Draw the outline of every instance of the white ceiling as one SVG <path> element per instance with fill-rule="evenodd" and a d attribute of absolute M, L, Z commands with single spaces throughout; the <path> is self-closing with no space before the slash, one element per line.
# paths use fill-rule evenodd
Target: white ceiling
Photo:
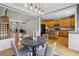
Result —
<path fill-rule="evenodd" d="M 33 17 L 26 14 L 26 15 L 12 10 L 8 9 L 8 10 L 7 14 L 10 20 L 10 21 L 21 22 L 27 21 L 33 18 Z M 0 16 L 3 16 L 5 13 L 6 8 L 0 6 Z"/>
<path fill-rule="evenodd" d="M 42 10 L 43 9 L 45 15 L 46 13 L 47 15 L 40 16 L 42 17 L 40 18 L 47 19 L 58 19 L 67 17 L 73 15 L 75 12 L 75 7 L 68 8 L 67 7 L 74 5 L 77 5 L 74 3 L 42 3 L 38 4 L 37 2 L 37 4 L 33 3 L 34 8 L 36 4 L 39 9 L 39 6 Z M 24 7 L 24 3 L 19 3 L 21 4 L 16 3 L 16 5 L 21 6 L 19 7 L 26 8 Z M 64 10 L 59 11 L 54 13 L 51 13 L 52 12 L 57 11 L 55 10 L 59 10 L 62 9 L 63 9 Z M 29 11 L 29 8 L 29 7 L 25 9 L 28 9 Z M 34 11 L 34 10 L 32 12 L 36 13 Z M 66 8 L 68 9 L 64 9 L 63 8 Z M 29 6 L 29 4 L 27 5 Z M 49 14 L 47 13 L 49 13 L 51 14 Z"/>
<path fill-rule="evenodd" d="M 75 6 L 65 9 L 52 13 L 41 16 L 41 18 L 46 19 L 54 19 L 55 20 L 68 17 L 74 15 L 75 13 L 75 9 L 76 11 Z"/>
<path fill-rule="evenodd" d="M 46 15 L 41 16 L 41 18 L 46 19 L 58 19 L 68 17 L 74 14 L 75 12 L 75 7 L 74 6 L 66 9 L 64 9 L 62 10 L 59 9 L 65 8 L 73 5 L 77 5 L 73 3 L 43 3 L 37 4 L 33 3 L 33 6 L 37 5 L 38 8 L 40 4 L 40 8 L 44 10 L 44 15 L 45 13 Z M 25 15 L 21 13 L 16 12 L 11 10 L 8 11 L 8 16 L 12 19 L 16 19 L 19 20 L 17 19 L 23 20 L 27 20 L 25 19 L 29 18 L 31 17 L 26 14 L 27 15 Z M 35 13 L 33 9 L 33 11 L 29 10 L 29 7 L 27 8 L 24 7 L 24 3 L 13 3 L 17 6 L 23 8 L 31 12 Z M 0 7 L 0 17 L 3 13 L 4 15 L 4 12 L 5 8 Z M 53 11 L 57 11 L 56 10 L 60 10 L 56 12 Z M 53 12 L 54 12 L 55 13 L 51 13 L 49 12 Z M 46 13 L 50 13 L 51 14 L 48 14 Z M 28 3 L 28 5 L 29 5 L 29 4 Z"/>
<path fill-rule="evenodd" d="M 44 14 L 52 12 L 60 9 L 65 8 L 76 4 L 70 3 L 46 3 L 44 4 L 43 5 Z"/>

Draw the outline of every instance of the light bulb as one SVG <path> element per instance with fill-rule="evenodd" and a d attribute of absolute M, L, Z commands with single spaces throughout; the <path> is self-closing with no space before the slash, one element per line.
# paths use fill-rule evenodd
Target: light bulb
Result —
<path fill-rule="evenodd" d="M 44 14 L 42 10 L 42 16 Z"/>
<path fill-rule="evenodd" d="M 35 12 L 39 11 L 38 10 L 36 6 L 35 8 Z"/>
<path fill-rule="evenodd" d="M 33 8 L 31 5 L 30 9 L 32 10 Z"/>
<path fill-rule="evenodd" d="M 31 3 L 30 9 L 31 9 L 32 11 L 33 7 Z"/>
<path fill-rule="evenodd" d="M 41 10 L 39 8 L 39 14 L 41 14 Z"/>
<path fill-rule="evenodd" d="M 25 2 L 24 6 L 27 7 L 27 4 Z"/>

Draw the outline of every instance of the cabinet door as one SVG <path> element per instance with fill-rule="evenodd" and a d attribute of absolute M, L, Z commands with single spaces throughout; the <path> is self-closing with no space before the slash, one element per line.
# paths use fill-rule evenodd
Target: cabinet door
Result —
<path fill-rule="evenodd" d="M 71 27 L 74 27 L 75 25 L 75 18 L 73 17 L 71 17 L 70 24 Z"/>
<path fill-rule="evenodd" d="M 68 45 L 69 43 L 69 48 L 76 51 L 79 51 L 79 34 L 75 33 L 69 33 L 69 41 Z"/>

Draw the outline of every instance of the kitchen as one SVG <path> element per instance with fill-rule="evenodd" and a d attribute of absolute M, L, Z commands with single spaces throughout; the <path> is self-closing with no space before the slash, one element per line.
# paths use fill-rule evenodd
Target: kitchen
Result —
<path fill-rule="evenodd" d="M 41 20 L 41 24 L 45 25 L 45 33 L 48 34 L 49 38 L 49 40 L 52 40 L 53 39 L 57 41 L 57 43 L 58 43 L 68 48 L 68 37 L 69 31 L 75 31 L 75 17 L 76 16 L 72 15 L 71 16 L 59 19 L 55 20 L 57 19 L 49 19 L 51 20 L 47 19 L 43 19 Z M 57 34 L 58 38 L 56 37 L 54 39 L 54 35 L 55 37 L 56 35 L 55 31 L 57 31 L 59 33 Z M 42 33 L 43 33 L 43 32 L 42 31 Z"/>

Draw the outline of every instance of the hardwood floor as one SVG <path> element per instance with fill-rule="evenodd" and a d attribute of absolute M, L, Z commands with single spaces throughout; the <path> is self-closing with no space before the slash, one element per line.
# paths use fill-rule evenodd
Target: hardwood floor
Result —
<path fill-rule="evenodd" d="M 57 47 L 56 47 L 56 51 L 63 55 L 62 56 L 79 56 L 79 52 L 78 51 L 75 51 L 68 48 L 66 46 L 63 45 L 60 42 L 57 42 Z M 10 56 L 13 55 L 13 52 L 11 48 L 10 49 L 7 49 L 3 51 L 0 51 L 0 56 Z M 55 42 L 53 39 L 48 39 L 48 43 L 50 46 L 52 44 Z M 66 38 L 63 38 L 63 39 L 66 39 Z M 19 47 L 21 47 L 20 45 Z M 62 37 L 61 37 L 62 38 Z"/>
<path fill-rule="evenodd" d="M 0 51 L 0 56 L 10 56 L 14 55 L 13 49 L 11 48 L 7 48 L 9 49 L 6 49 L 2 51 Z M 23 47 L 21 44 L 18 48 L 19 49 Z"/>
<path fill-rule="evenodd" d="M 7 48 L 9 49 L 6 49 L 2 51 L 0 51 L 0 56 L 10 56 L 14 55 L 13 50 L 12 48 Z"/>
<path fill-rule="evenodd" d="M 57 43 L 56 51 L 62 54 L 62 56 L 79 56 L 79 52 L 77 51 L 72 50 L 63 45 L 58 42 Z M 49 45 L 54 43 L 54 40 L 52 39 L 48 39 L 48 43 Z M 63 37 L 63 39 L 64 39 L 64 38 Z M 65 39 L 66 39 L 66 38 L 65 37 Z"/>

